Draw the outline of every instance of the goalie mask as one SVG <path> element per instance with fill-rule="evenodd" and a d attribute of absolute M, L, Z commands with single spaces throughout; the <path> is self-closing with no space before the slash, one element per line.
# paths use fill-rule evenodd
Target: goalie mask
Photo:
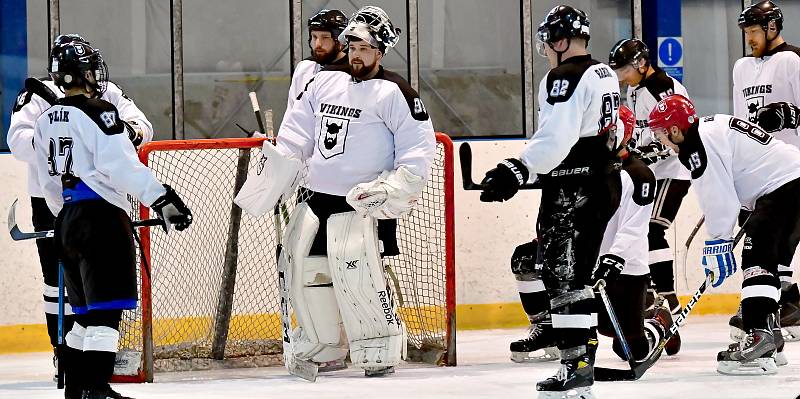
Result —
<path fill-rule="evenodd" d="M 399 41 L 400 29 L 394 27 L 388 16 L 381 8 L 373 6 L 365 6 L 352 15 L 349 23 L 338 39 L 343 43 L 349 37 L 355 37 L 368 43 L 373 47 L 379 48 L 383 54 L 387 48 L 394 47 Z"/>
<path fill-rule="evenodd" d="M 106 91 L 108 80 L 108 73 L 107 66 L 98 50 L 93 48 L 86 42 L 71 41 L 54 47 L 51 52 L 48 68 L 49 74 L 57 86 L 67 90 L 82 85 L 86 85 L 93 89 L 96 96 L 100 96 Z M 90 72 L 92 79 L 86 79 L 86 72 Z"/>

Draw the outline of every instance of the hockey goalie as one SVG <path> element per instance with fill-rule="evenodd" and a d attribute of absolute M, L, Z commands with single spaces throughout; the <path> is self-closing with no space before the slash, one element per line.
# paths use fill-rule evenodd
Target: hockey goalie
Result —
<path fill-rule="evenodd" d="M 291 361 L 312 362 L 322 366 L 342 363 L 349 350 L 352 365 L 364 369 L 367 376 L 383 375 L 393 372 L 405 348 L 404 328 L 397 312 L 381 258 L 399 254 L 396 238 L 397 220 L 412 210 L 425 186 L 435 152 L 435 134 L 427 113 L 418 95 L 402 77 L 383 68 L 380 63 L 387 50 L 397 44 L 399 32 L 380 8 L 367 6 L 356 12 L 338 40 L 348 46 L 348 64 L 326 68 L 314 75 L 286 115 L 279 131 L 276 147 L 265 141 L 263 151 L 266 160 L 263 178 L 243 187 L 235 202 L 250 214 L 262 214 L 270 210 L 280 198 L 288 200 L 303 163 L 308 167 L 297 196 L 300 202 L 290 217 L 283 239 L 283 249 L 279 260 L 286 269 L 285 281 L 297 323 L 290 336 Z"/>

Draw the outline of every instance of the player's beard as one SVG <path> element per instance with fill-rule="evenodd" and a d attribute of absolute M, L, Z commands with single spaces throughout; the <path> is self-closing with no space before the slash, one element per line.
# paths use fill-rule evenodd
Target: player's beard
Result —
<path fill-rule="evenodd" d="M 753 57 L 757 58 L 763 56 L 764 53 L 766 48 L 766 43 L 763 45 L 756 45 L 752 43 L 748 44 L 751 49 Z"/>
<path fill-rule="evenodd" d="M 376 65 L 377 61 L 375 61 L 369 65 L 364 64 L 362 60 L 350 61 L 351 72 L 352 76 L 358 78 L 362 78 L 366 76 L 373 71 Z"/>
<path fill-rule="evenodd" d="M 336 57 L 338 54 L 337 50 L 338 46 L 334 46 L 334 48 L 329 51 L 325 51 L 324 49 L 318 49 L 313 50 L 312 55 L 313 60 L 318 63 L 322 65 L 328 65 L 335 61 Z"/>

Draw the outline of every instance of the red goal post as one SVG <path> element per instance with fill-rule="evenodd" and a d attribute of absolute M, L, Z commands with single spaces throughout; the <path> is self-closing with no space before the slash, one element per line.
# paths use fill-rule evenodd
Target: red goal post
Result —
<path fill-rule="evenodd" d="M 187 231 L 165 234 L 160 227 L 140 228 L 140 302 L 137 310 L 124 312 L 121 328 L 120 348 L 113 382 L 152 382 L 155 371 L 176 371 L 231 367 L 282 365 L 280 311 L 275 248 L 277 242 L 275 220 L 270 214 L 254 219 L 231 202 L 250 169 L 259 167 L 259 150 L 264 138 L 231 139 L 158 141 L 146 144 L 139 152 L 140 160 L 154 171 L 159 180 L 174 187 L 194 213 L 194 223 Z M 452 366 L 456 365 L 455 330 L 455 266 L 453 146 L 448 136 L 437 132 L 437 151 L 430 177 L 418 205 L 410 215 L 398 222 L 398 241 L 402 255 L 384 258 L 392 287 L 408 332 L 409 360 Z M 132 217 L 149 218 L 149 209 L 132 200 Z M 284 226 L 294 203 L 292 199 L 281 215 Z"/>

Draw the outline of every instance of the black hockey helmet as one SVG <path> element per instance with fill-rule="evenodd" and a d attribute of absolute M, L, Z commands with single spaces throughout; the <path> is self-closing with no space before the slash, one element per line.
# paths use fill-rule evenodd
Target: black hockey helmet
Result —
<path fill-rule="evenodd" d="M 589 29 L 590 21 L 588 15 L 583 11 L 567 5 L 560 5 L 551 9 L 539 26 L 537 30 L 537 38 L 544 43 L 551 43 L 566 38 L 580 37 L 589 40 L 590 36 Z"/>
<path fill-rule="evenodd" d="M 50 62 L 48 66 L 48 72 L 56 85 L 65 89 L 85 84 L 93 88 L 98 97 L 106 91 L 108 80 L 108 73 L 107 66 L 98 50 L 83 42 L 72 41 L 53 47 L 50 56 Z M 90 71 L 93 75 L 95 82 L 89 82 L 84 79 L 86 71 Z"/>
<path fill-rule="evenodd" d="M 608 64 L 612 69 L 616 70 L 630 64 L 638 65 L 639 60 L 643 59 L 649 61 L 649 50 L 645 43 L 638 39 L 624 39 L 617 42 L 613 47 L 609 54 L 609 60 Z"/>
<path fill-rule="evenodd" d="M 308 26 L 309 36 L 312 31 L 329 31 L 333 39 L 337 41 L 341 33 L 346 27 L 348 23 L 348 19 L 342 11 L 338 10 L 333 10 L 323 9 L 308 19 Z"/>
<path fill-rule="evenodd" d="M 57 36 L 53 43 L 53 47 L 58 46 L 72 42 L 78 42 L 87 44 L 91 44 L 78 34 L 71 33 L 69 34 L 64 34 Z"/>
<path fill-rule="evenodd" d="M 765 0 L 750 6 L 742 11 L 738 19 L 738 26 L 743 29 L 750 26 L 759 25 L 763 28 L 765 32 L 768 31 L 769 21 L 775 21 L 775 26 L 779 33 L 782 29 L 783 15 L 781 10 L 773 1 Z"/>

